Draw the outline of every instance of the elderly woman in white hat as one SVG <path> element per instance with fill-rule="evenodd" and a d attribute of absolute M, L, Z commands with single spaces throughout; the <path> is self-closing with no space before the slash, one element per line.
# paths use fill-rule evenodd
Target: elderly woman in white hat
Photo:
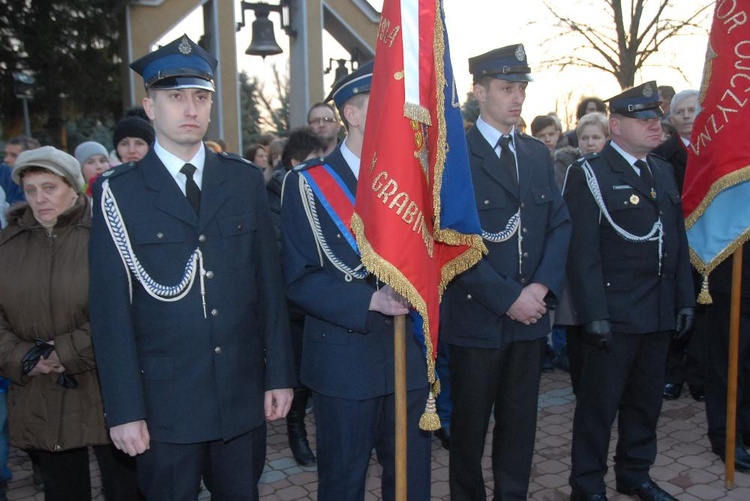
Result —
<path fill-rule="evenodd" d="M 88 244 L 91 219 L 90 199 L 81 193 L 84 181 L 78 161 L 63 151 L 46 146 L 19 154 L 12 176 L 25 193 L 28 203 L 14 206 L 8 215 L 8 226 L 0 235 L 0 341 L 0 367 L 3 375 L 11 380 L 8 406 L 11 444 L 22 449 L 38 450 L 45 489 L 45 500 L 91 500 L 91 487 L 87 446 L 92 446 L 99 462 L 106 499 L 138 499 L 134 470 L 129 470 L 114 454 L 119 454 L 109 442 L 91 340 L 88 315 Z"/>

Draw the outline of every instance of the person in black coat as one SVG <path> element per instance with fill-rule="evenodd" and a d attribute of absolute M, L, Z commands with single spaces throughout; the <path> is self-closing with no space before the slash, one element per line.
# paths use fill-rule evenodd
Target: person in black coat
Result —
<path fill-rule="evenodd" d="M 483 233 L 489 252 L 476 266 L 457 277 L 448 287 L 443 298 L 441 313 L 441 342 L 449 343 L 452 400 L 449 483 L 452 500 L 484 500 L 486 495 L 481 463 L 489 419 L 494 406 L 495 422 L 492 455 L 495 499 L 526 499 L 535 439 L 538 391 L 547 336 L 551 330 L 549 308 L 561 291 L 570 232 L 570 220 L 555 179 L 549 150 L 539 141 L 515 130 L 525 97 L 530 71 L 523 46 L 519 44 L 491 51 L 468 60 L 474 79 L 474 94 L 480 106 L 480 116 L 467 135 L 472 179 Z"/>
<path fill-rule="evenodd" d="M 610 141 L 599 154 L 590 154 L 570 168 L 565 188 L 565 198 L 574 224 L 567 268 L 569 283 L 578 317 L 583 327 L 584 354 L 573 427 L 572 464 L 570 480 L 573 500 L 606 500 L 604 477 L 606 473 L 611 427 L 617 414 L 619 437 L 614 467 L 618 491 L 645 500 L 674 500 L 650 479 L 649 470 L 656 457 L 656 426 L 661 407 L 666 355 L 671 337 L 685 335 L 692 325 L 694 297 L 687 242 L 678 189 L 668 163 L 648 153 L 659 143 L 661 135 L 659 106 L 655 82 L 647 82 L 610 99 Z"/>
<path fill-rule="evenodd" d="M 664 400 L 671 400 L 679 398 L 686 381 L 691 395 L 697 401 L 702 401 L 705 397 L 705 360 L 707 320 L 707 306 L 699 305 L 696 309 L 696 316 L 692 332 L 682 340 L 672 340 L 667 361 L 666 380 L 664 391 Z M 693 124 L 699 108 L 698 100 L 699 94 L 697 90 L 685 90 L 676 94 L 671 100 L 669 121 L 676 127 L 676 133 L 656 147 L 652 153 L 665 159 L 671 164 L 680 193 L 682 192 Z M 700 285 L 701 276 L 694 271 L 694 283 L 697 289 Z"/>
<path fill-rule="evenodd" d="M 107 422 L 114 445 L 136 458 L 139 486 L 149 500 L 196 499 L 202 477 L 215 499 L 258 500 L 257 484 L 265 463 L 266 421 L 283 418 L 289 410 L 295 377 L 279 260 L 262 173 L 238 156 L 208 152 L 202 141 L 209 122 L 216 59 L 185 36 L 132 63 L 131 67 L 144 77 L 147 93 L 143 106 L 154 124 L 157 141 L 142 160 L 109 170 L 95 183 L 90 252 L 90 306 L 91 324 Z"/>

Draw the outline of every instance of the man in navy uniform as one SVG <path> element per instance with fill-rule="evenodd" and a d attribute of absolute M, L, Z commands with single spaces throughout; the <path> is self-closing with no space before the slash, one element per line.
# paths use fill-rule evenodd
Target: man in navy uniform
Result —
<path fill-rule="evenodd" d="M 495 500 L 526 499 L 535 439 L 537 403 L 542 361 L 550 328 L 549 303 L 560 294 L 570 233 L 570 220 L 555 179 L 549 151 L 541 142 L 516 130 L 531 75 L 523 45 L 517 44 L 492 51 L 469 59 L 469 68 L 474 80 L 473 94 L 479 104 L 480 116 L 467 135 L 472 178 L 483 235 L 489 252 L 475 267 L 461 275 L 448 287 L 443 299 L 441 317 L 441 342 L 449 343 L 452 399 L 449 484 L 452 500 L 485 500 L 485 491 L 481 464 L 489 418 L 494 405 L 495 422 L 492 453 Z"/>
<path fill-rule="evenodd" d="M 359 170 L 372 75 L 372 63 L 368 63 L 334 84 L 331 95 L 347 128 L 347 136 L 325 160 L 298 165 L 285 179 L 282 207 L 282 261 L 287 297 L 305 312 L 301 373 L 301 383 L 312 390 L 316 421 L 318 477 L 318 500 L 323 501 L 362 501 L 364 497 L 366 475 L 373 447 L 383 469 L 381 485 L 383 500 L 395 499 L 395 450 L 393 316 L 409 313 L 407 305 L 390 287 L 378 282 L 362 265 L 359 252 L 349 226 Z M 406 350 L 407 366 L 407 439 L 408 499 L 425 500 L 430 498 L 430 434 L 417 428 L 428 394 L 425 359 L 419 341 L 408 335 Z M 407 332 L 411 332 L 412 322 L 407 320 Z"/>
<path fill-rule="evenodd" d="M 611 140 L 600 153 L 588 155 L 570 169 L 564 191 L 573 223 L 573 229 L 567 269 L 574 304 L 583 326 L 584 357 L 573 427 L 571 486 L 573 500 L 606 500 L 605 481 L 611 427 L 617 414 L 619 435 L 614 466 L 617 491 L 646 500 L 675 500 L 650 479 L 649 470 L 656 457 L 656 426 L 661 407 L 667 351 L 672 337 L 685 335 L 692 325 L 694 302 L 693 286 L 679 190 L 669 163 L 648 153 L 661 142 L 660 110 L 656 83 L 651 81 L 609 99 Z"/>
<path fill-rule="evenodd" d="M 216 59 L 185 36 L 134 62 L 130 67 L 143 76 L 147 92 L 142 105 L 155 126 L 156 140 L 145 159 L 109 170 L 96 185 L 90 252 L 91 289 L 90 302 L 92 330 L 110 434 L 116 447 L 137 458 L 139 486 L 150 500 L 196 500 L 202 476 L 215 500 L 258 500 L 257 484 L 265 463 L 266 420 L 284 418 L 291 404 L 294 375 L 281 273 L 264 182 L 260 171 L 239 157 L 207 151 L 202 142 L 210 117 Z"/>

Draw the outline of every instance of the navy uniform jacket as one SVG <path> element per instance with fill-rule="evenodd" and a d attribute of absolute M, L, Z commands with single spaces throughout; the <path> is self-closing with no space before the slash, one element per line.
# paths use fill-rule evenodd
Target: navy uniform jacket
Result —
<path fill-rule="evenodd" d="M 263 177 L 257 169 L 237 157 L 221 156 L 207 151 L 201 191 L 201 212 L 199 218 L 157 155 L 151 149 L 143 160 L 114 168 L 95 185 L 94 217 L 90 245 L 90 314 L 97 361 L 109 427 L 145 418 L 152 440 L 174 443 L 192 443 L 220 439 L 229 440 L 264 423 L 264 391 L 292 387 L 295 380 L 277 246 L 274 238 Z M 152 298 L 139 282 L 133 281 L 132 305 L 129 297 L 128 276 L 105 223 L 101 210 L 102 182 L 108 178 L 138 260 L 157 283 L 171 286 L 181 281 L 188 258 L 197 247 L 204 253 L 206 316 L 202 305 L 199 276 L 186 297 L 171 303 Z"/>
<path fill-rule="evenodd" d="M 655 148 L 652 153 L 665 159 L 672 165 L 673 171 L 680 193 L 682 193 L 688 155 L 687 150 L 679 135 L 675 133 L 668 139 Z"/>
<path fill-rule="evenodd" d="M 652 154 L 647 159 L 653 176 L 657 200 L 652 199 L 649 189 L 628 162 L 608 143 L 599 154 L 592 154 L 585 157 L 595 172 L 604 202 L 614 222 L 632 234 L 642 236 L 648 233 L 660 215 L 664 229 L 661 271 L 659 276 L 658 241 L 638 243 L 628 241 L 618 235 L 600 212 L 586 182 L 580 161 L 569 169 L 564 193 L 574 224 L 568 263 L 568 279 L 580 322 L 585 323 L 595 320 L 609 320 L 613 331 L 627 333 L 645 333 L 674 330 L 676 311 L 680 308 L 694 306 L 693 285 L 680 196 L 670 165 Z"/>
<path fill-rule="evenodd" d="M 489 252 L 476 266 L 457 277 L 446 290 L 443 298 L 441 314 L 441 339 L 456 345 L 483 348 L 499 348 L 505 343 L 543 338 L 550 332 L 550 322 L 548 314 L 535 324 L 527 326 L 508 317 L 506 313 L 526 285 L 539 282 L 549 288 L 549 305 L 554 297 L 559 297 L 565 272 L 565 264 L 570 233 L 570 221 L 566 207 L 554 178 L 554 172 L 549 151 L 540 141 L 516 132 L 515 143 L 520 179 L 520 199 L 517 187 L 504 170 L 494 149 L 475 126 L 467 133 L 467 139 L 473 184 L 482 230 L 493 233 L 503 230 L 511 217 L 521 206 L 521 225 L 515 235 L 504 242 L 495 243 L 485 240 Z M 519 273 L 518 235 L 522 236 L 522 268 Z"/>
<path fill-rule="evenodd" d="M 372 294 L 376 291 L 374 278 L 346 280 L 345 275 L 334 267 L 318 246 L 302 202 L 300 184 L 300 169 L 318 165 L 319 161 L 291 171 L 285 179 L 282 203 L 282 265 L 288 298 L 305 312 L 301 374 L 301 383 L 314 391 L 333 397 L 352 399 L 366 399 L 393 393 L 393 322 L 392 317 L 368 310 Z M 360 258 L 343 238 L 335 224 L 316 197 L 315 203 L 322 233 L 333 254 L 352 269 L 360 264 Z M 407 389 L 424 388 L 427 384 L 426 362 L 420 344 L 411 334 L 413 330 L 412 323 L 407 317 L 406 327 Z M 333 168 L 347 185 L 352 194 L 356 193 L 356 179 L 338 147 L 323 161 Z"/>

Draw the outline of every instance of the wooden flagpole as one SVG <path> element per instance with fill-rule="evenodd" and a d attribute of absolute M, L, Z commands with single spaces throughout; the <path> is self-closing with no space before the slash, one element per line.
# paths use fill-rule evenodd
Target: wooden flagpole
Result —
<path fill-rule="evenodd" d="M 725 448 L 725 487 L 729 489 L 734 487 L 736 433 L 737 391 L 738 365 L 740 310 L 743 251 L 744 244 L 735 250 L 733 256 L 729 335 L 728 354 L 727 411 Z"/>
<path fill-rule="evenodd" d="M 406 315 L 399 315 L 394 317 L 394 360 L 395 420 L 396 431 L 395 440 L 395 501 L 407 501 L 407 434 L 406 430 L 407 422 L 406 381 Z"/>

